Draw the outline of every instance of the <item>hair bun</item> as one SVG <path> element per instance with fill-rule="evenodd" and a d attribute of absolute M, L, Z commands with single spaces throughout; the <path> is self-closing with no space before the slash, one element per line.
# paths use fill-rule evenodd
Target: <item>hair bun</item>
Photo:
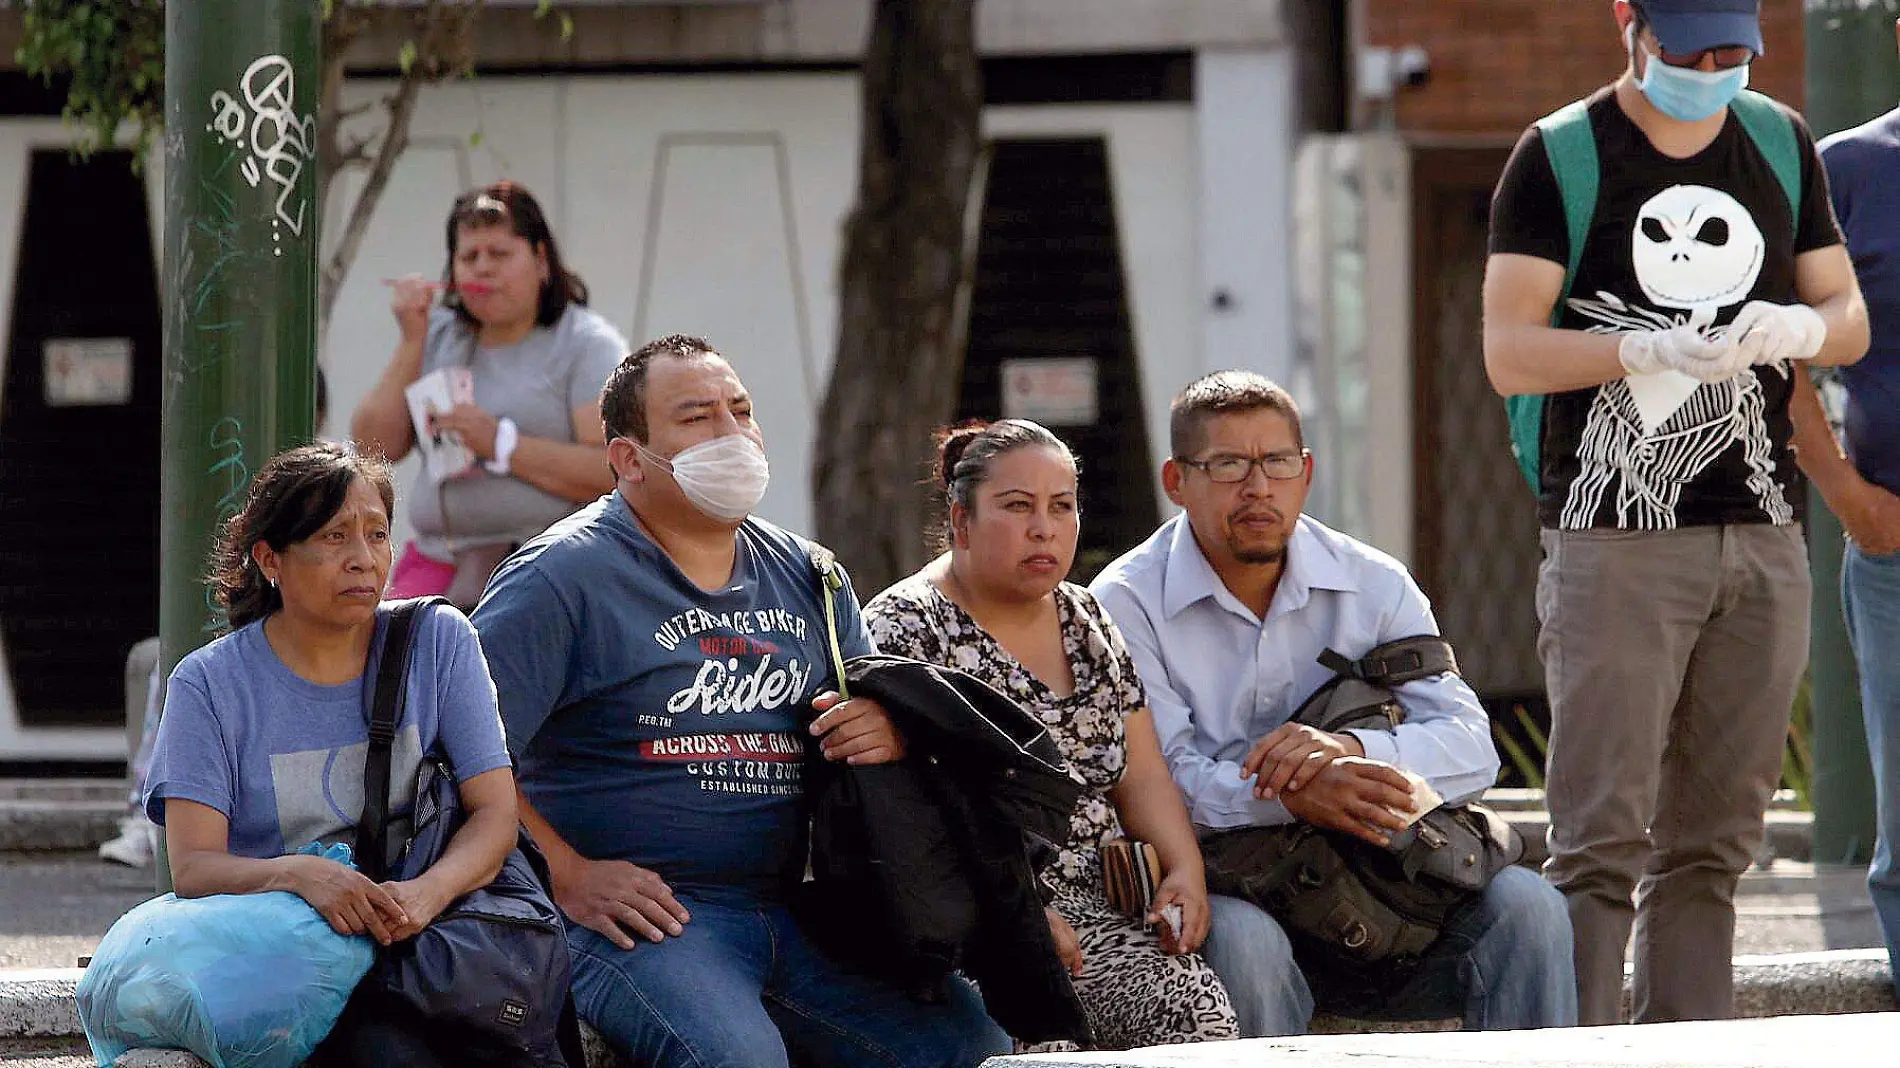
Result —
<path fill-rule="evenodd" d="M 952 483 L 956 466 L 971 443 L 987 429 L 989 424 L 980 420 L 973 420 L 939 430 L 936 436 L 938 445 L 938 460 L 935 474 L 938 482 L 947 488 Z"/>

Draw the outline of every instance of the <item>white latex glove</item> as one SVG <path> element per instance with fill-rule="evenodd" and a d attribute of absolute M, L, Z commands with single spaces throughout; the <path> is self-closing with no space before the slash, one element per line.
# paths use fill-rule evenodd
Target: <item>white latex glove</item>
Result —
<path fill-rule="evenodd" d="M 1823 346 L 1827 333 L 1826 322 L 1818 312 L 1803 304 L 1781 305 L 1763 301 L 1752 301 L 1746 304 L 1727 328 L 1726 333 L 1755 365 L 1814 358 Z"/>
<path fill-rule="evenodd" d="M 1623 334 L 1619 346 L 1619 360 L 1630 374 L 1651 374 L 1672 370 L 1705 382 L 1717 382 L 1731 377 L 1749 365 L 1748 356 L 1726 337 L 1712 342 L 1692 326 L 1681 325 L 1670 329 Z"/>

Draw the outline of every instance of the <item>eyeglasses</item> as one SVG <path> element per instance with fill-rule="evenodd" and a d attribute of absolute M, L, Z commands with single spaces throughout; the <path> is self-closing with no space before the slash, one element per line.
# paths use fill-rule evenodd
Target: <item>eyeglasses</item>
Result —
<path fill-rule="evenodd" d="M 1286 481 L 1303 477 L 1310 450 L 1303 449 L 1295 454 L 1276 454 L 1254 457 L 1223 455 L 1200 461 L 1177 457 L 1177 462 L 1202 470 L 1212 482 L 1225 484 L 1241 483 L 1249 479 L 1255 466 L 1259 467 L 1269 480 Z"/>
<path fill-rule="evenodd" d="M 1698 67 L 1705 56 L 1712 57 L 1716 68 L 1725 70 L 1746 66 L 1755 58 L 1753 51 L 1748 46 L 1720 46 L 1701 50 L 1691 53 L 1675 53 L 1659 50 L 1657 56 L 1667 65 L 1683 68 Z"/>

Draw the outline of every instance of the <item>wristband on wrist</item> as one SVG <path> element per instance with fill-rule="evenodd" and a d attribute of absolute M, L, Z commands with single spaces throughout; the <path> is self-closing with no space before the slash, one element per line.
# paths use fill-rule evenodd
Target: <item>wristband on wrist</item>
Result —
<path fill-rule="evenodd" d="M 503 417 L 498 420 L 495 438 L 494 457 L 483 464 L 486 470 L 495 475 L 510 475 L 512 455 L 518 445 L 520 436 L 518 426 L 512 418 Z"/>

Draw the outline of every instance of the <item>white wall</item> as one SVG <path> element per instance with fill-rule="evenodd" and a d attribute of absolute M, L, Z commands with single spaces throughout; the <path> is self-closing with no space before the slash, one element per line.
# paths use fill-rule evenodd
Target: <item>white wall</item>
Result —
<path fill-rule="evenodd" d="M 850 203 L 856 159 L 856 80 L 833 73 L 484 80 L 426 91 L 415 118 L 416 144 L 401 162 L 339 299 L 324 355 L 332 391 L 331 433 L 345 433 L 350 412 L 379 375 L 397 339 L 382 279 L 412 272 L 439 275 L 445 258 L 443 225 L 451 199 L 461 189 L 507 177 L 521 182 L 542 200 L 569 264 L 591 287 L 591 303 L 635 344 L 662 333 L 702 333 L 727 352 L 758 397 L 776 477 L 760 511 L 798 530 L 810 526 L 807 498 L 811 421 L 828 367 L 835 326 L 835 257 L 839 230 Z M 356 193 L 355 183 L 338 191 L 331 226 Z M 359 99 L 382 90 L 376 83 L 352 85 Z M 414 480 L 414 459 L 404 463 L 404 489 Z"/>
<path fill-rule="evenodd" d="M 454 85 L 425 94 L 416 117 L 416 142 L 399 166 L 338 302 L 324 359 L 331 386 L 331 434 L 346 433 L 349 413 L 378 377 L 397 339 L 382 279 L 414 271 L 436 275 L 443 265 L 443 219 L 455 190 L 505 177 L 521 181 L 543 199 L 569 262 L 590 284 L 593 305 L 636 343 L 670 332 L 703 333 L 727 352 L 757 398 L 775 474 L 761 513 L 794 529 L 810 529 L 810 454 L 837 333 L 836 268 L 842 225 L 854 194 L 858 127 L 856 78 L 845 74 L 762 74 L 502 80 Z M 991 108 L 985 123 L 992 136 L 1103 136 L 1107 143 L 1151 441 L 1165 443 L 1167 399 L 1202 366 L 1198 291 L 1200 234 L 1194 108 L 1175 104 Z M 357 186 L 341 182 L 328 226 L 333 232 Z M 382 88 L 366 82 L 351 91 L 365 97 Z M 412 459 L 404 463 L 404 489 L 415 477 Z"/>

